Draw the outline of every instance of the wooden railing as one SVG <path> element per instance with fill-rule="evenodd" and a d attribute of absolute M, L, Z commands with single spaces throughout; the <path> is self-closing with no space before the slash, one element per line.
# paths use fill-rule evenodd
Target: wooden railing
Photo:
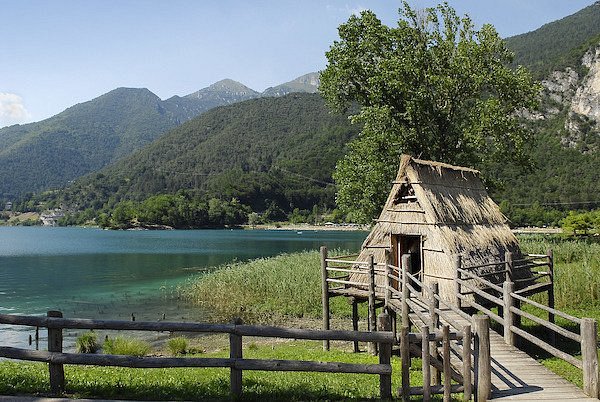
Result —
<path fill-rule="evenodd" d="M 533 344 L 554 356 L 563 360 L 582 370 L 583 374 L 583 389 L 586 394 L 595 398 L 600 396 L 597 336 L 598 336 L 597 322 L 589 318 L 578 318 L 555 309 L 552 286 L 547 286 L 549 307 L 523 296 L 524 292 L 516 287 L 515 273 L 520 269 L 532 270 L 533 279 L 548 277 L 553 281 L 553 259 L 552 252 L 545 255 L 531 255 L 519 260 L 513 260 L 511 253 L 507 254 L 504 262 L 494 263 L 496 265 L 505 265 L 505 269 L 494 273 L 507 273 L 502 286 L 485 279 L 485 275 L 479 275 L 473 272 L 490 264 L 466 267 L 457 266 L 456 282 L 458 287 L 457 297 L 462 305 L 472 307 L 488 316 L 502 326 L 505 343 L 515 346 L 517 336 Z M 555 339 L 558 335 L 578 343 L 581 353 L 581 360 L 557 348 Z M 548 335 L 548 341 L 524 330 L 520 325 L 521 316 L 543 327 Z M 549 314 L 547 319 L 543 319 L 520 308 L 523 303 Z M 559 316 L 575 327 L 579 327 L 579 334 L 555 324 L 555 316 Z M 540 283 L 534 283 L 524 289 L 541 288 Z M 547 267 L 547 271 L 537 271 L 533 268 Z M 498 315 L 492 311 L 492 307 L 498 307 Z"/>
<path fill-rule="evenodd" d="M 380 398 L 391 398 L 392 392 L 391 383 L 392 367 L 390 362 L 392 346 L 396 341 L 391 329 L 390 315 L 380 313 L 378 332 L 297 329 L 266 326 L 243 325 L 239 322 L 231 324 L 221 324 L 162 322 L 115 321 L 62 318 L 62 314 L 57 311 L 49 311 L 47 317 L 0 314 L 0 324 L 6 324 L 48 328 L 48 351 L 42 351 L 0 346 L 0 357 L 23 360 L 45 362 L 49 364 L 51 390 L 57 394 L 63 392 L 65 385 L 63 364 L 130 367 L 137 368 L 197 367 L 217 367 L 230 369 L 230 385 L 232 394 L 238 396 L 242 394 L 242 374 L 244 370 L 281 371 L 296 371 L 342 373 L 374 374 L 380 377 Z M 167 358 L 157 357 L 138 357 L 114 355 L 64 353 L 62 345 L 62 329 L 88 329 L 183 332 L 221 334 L 229 334 L 230 358 L 182 357 Z M 244 336 L 317 340 L 330 341 L 334 340 L 364 342 L 376 342 L 379 350 L 379 364 L 358 364 L 354 363 L 278 360 L 244 359 L 242 351 L 242 340 Z"/>
<path fill-rule="evenodd" d="M 323 329 L 329 328 L 329 298 L 336 295 L 335 288 L 352 289 L 350 293 L 336 293 L 340 295 L 353 295 L 355 291 L 365 293 L 368 301 L 368 329 L 374 330 L 374 319 L 378 300 L 384 300 L 383 306 L 391 313 L 401 310 L 401 327 L 396 336 L 400 345 L 402 380 L 398 393 L 405 401 L 412 395 L 422 395 L 424 400 L 428 400 L 431 394 L 444 394 L 444 400 L 450 400 L 452 394 L 463 393 L 465 400 L 470 400 L 473 393 L 480 402 L 489 398 L 491 390 L 491 369 L 489 335 L 489 321 L 487 317 L 472 318 L 457 307 L 447 302 L 440 297 L 437 286 L 430 287 L 425 285 L 415 276 L 410 274 L 406 268 L 410 265 L 410 255 L 403 256 L 402 269 L 389 263 L 375 263 L 371 255 L 367 261 L 359 262 L 340 257 L 328 258 L 326 247 L 321 247 L 323 310 Z M 409 373 L 412 357 L 422 358 L 423 387 L 411 387 L 409 381 Z M 474 322 L 473 334 L 470 325 L 463 326 L 455 322 L 442 306 Z M 421 323 L 418 332 L 410 333 L 411 315 L 417 316 Z M 452 354 L 460 367 L 458 373 L 450 364 Z M 358 319 L 353 310 L 353 325 L 356 329 Z M 383 282 L 376 283 L 376 275 L 385 277 Z M 474 354 L 475 367 L 472 367 L 472 358 Z M 324 350 L 330 346 L 324 342 Z M 472 372 L 476 374 L 473 382 Z"/>

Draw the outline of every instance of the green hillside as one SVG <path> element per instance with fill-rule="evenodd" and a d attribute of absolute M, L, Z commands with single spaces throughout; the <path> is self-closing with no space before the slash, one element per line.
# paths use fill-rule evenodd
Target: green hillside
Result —
<path fill-rule="evenodd" d="M 515 63 L 528 67 L 536 78 L 541 79 L 546 78 L 552 71 L 561 70 L 568 66 L 579 69 L 581 58 L 591 45 L 600 43 L 600 2 L 596 2 L 574 14 L 553 22 L 546 24 L 534 31 L 507 38 L 507 45 L 515 54 Z"/>
<path fill-rule="evenodd" d="M 61 199 L 76 202 L 79 208 L 98 207 L 107 202 L 111 204 L 124 199 L 142 200 L 154 194 L 173 193 L 183 190 L 208 198 L 215 197 L 228 200 L 235 198 L 256 211 L 263 211 L 271 206 L 289 212 L 295 208 L 306 209 L 317 205 L 333 207 L 335 188 L 331 184 L 331 174 L 336 162 L 345 153 L 345 144 L 358 133 L 358 128 L 350 125 L 346 116 L 330 114 L 318 94 L 292 94 L 281 98 L 262 98 L 212 110 L 174 129 L 144 149 L 98 173 L 79 180 L 64 193 Z"/>
<path fill-rule="evenodd" d="M 0 130 L 0 199 L 15 199 L 26 193 L 64 185 L 69 181 L 105 166 L 153 141 L 159 134 L 179 124 L 180 121 L 190 119 L 183 113 L 173 113 L 171 105 L 162 101 L 155 95 L 146 89 L 119 88 L 88 102 L 76 105 L 55 116 L 40 122 L 10 127 Z"/>

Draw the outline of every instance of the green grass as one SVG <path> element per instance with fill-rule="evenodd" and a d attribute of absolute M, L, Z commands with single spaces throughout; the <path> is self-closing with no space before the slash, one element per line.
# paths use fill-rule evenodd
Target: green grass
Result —
<path fill-rule="evenodd" d="M 71 366 L 65 366 L 66 395 L 79 398 L 119 398 L 145 400 L 225 400 L 229 399 L 229 369 L 203 369 L 189 368 L 167 369 L 141 369 Z M 375 375 L 316 373 L 243 371 L 243 400 L 354 400 L 377 399 L 379 394 L 379 377 Z M 258 359 L 280 359 L 318 361 L 334 361 L 352 363 L 378 363 L 377 358 L 366 353 L 350 353 L 339 350 L 322 352 L 322 342 L 299 341 L 265 344 L 249 343 L 244 349 L 244 357 Z M 0 394 L 8 395 L 21 394 L 50 394 L 47 364 L 40 363 L 0 362 Z M 411 385 L 421 385 L 422 374 L 419 360 L 415 358 L 411 372 Z M 228 351 L 205 353 L 200 357 L 227 357 Z M 392 360 L 394 373 L 400 373 L 400 361 L 395 356 Z M 400 387 L 400 375 L 393 375 L 393 389 Z"/>
<path fill-rule="evenodd" d="M 103 345 L 103 352 L 107 354 L 120 355 L 127 355 L 140 357 L 146 355 L 150 352 L 151 348 L 148 342 L 133 338 L 129 338 L 118 336 L 115 338 L 106 340 Z"/>
<path fill-rule="evenodd" d="M 97 340 L 97 335 L 93 331 L 89 331 L 77 337 L 75 344 L 77 353 L 95 353 L 100 347 Z"/>
<path fill-rule="evenodd" d="M 169 339 L 167 345 L 167 346 L 171 354 L 175 356 L 186 354 L 188 347 L 188 340 L 184 337 L 181 336 Z"/>

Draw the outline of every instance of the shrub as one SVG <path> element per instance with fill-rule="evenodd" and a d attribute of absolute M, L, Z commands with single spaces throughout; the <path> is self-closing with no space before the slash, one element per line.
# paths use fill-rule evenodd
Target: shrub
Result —
<path fill-rule="evenodd" d="M 188 343 L 186 338 L 181 336 L 169 339 L 168 343 L 167 343 L 169 351 L 170 351 L 173 356 L 181 355 L 186 353 L 187 351 Z"/>
<path fill-rule="evenodd" d="M 75 344 L 77 353 L 95 353 L 99 350 L 99 345 L 97 341 L 97 335 L 93 331 L 89 331 L 77 337 Z"/>
<path fill-rule="evenodd" d="M 103 349 L 105 354 L 126 355 L 135 356 L 139 357 L 144 356 L 150 352 L 151 348 L 148 342 L 142 340 L 118 336 L 113 339 L 108 339 L 104 342 Z"/>

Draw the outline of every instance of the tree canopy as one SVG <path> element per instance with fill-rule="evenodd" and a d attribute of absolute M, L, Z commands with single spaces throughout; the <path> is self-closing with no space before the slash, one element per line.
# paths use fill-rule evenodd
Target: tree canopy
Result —
<path fill-rule="evenodd" d="M 532 134 L 519 123 L 518 112 L 536 106 L 539 88 L 524 67 L 510 68 L 512 54 L 490 24 L 476 31 L 468 15 L 461 18 L 447 3 L 420 11 L 411 9 L 406 1 L 399 10 L 400 19 L 396 27 L 385 26 L 371 10 L 355 15 L 339 27 L 340 41 L 335 41 L 327 53 L 328 65 L 322 73 L 320 90 L 329 106 L 341 111 L 356 102 L 361 109 L 351 117 L 353 122 L 362 125 L 362 133 L 349 144 L 349 153 L 337 163 L 334 178 L 338 184 L 337 203 L 344 210 L 352 213 L 354 220 L 368 222 L 378 214 L 385 200 L 399 163 L 399 157 L 403 152 L 418 157 L 466 166 L 479 167 L 489 161 L 506 160 L 523 162 L 527 160 L 527 143 L 532 140 Z"/>

